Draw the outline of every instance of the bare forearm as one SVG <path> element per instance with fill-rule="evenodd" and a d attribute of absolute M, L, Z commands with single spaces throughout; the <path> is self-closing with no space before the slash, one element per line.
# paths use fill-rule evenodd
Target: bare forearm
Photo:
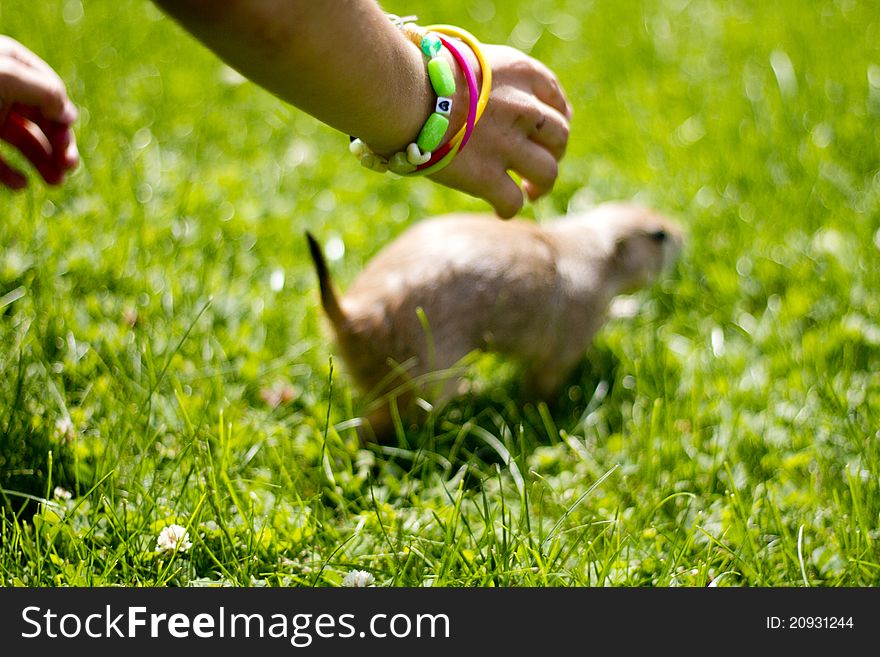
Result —
<path fill-rule="evenodd" d="M 158 5 L 233 67 L 279 97 L 340 131 L 360 137 L 378 151 L 397 151 L 414 137 L 433 108 L 432 93 L 420 53 L 391 23 L 374 0 L 223 0 L 153 0 Z"/>
<path fill-rule="evenodd" d="M 388 156 L 401 150 L 414 140 L 434 108 L 435 98 L 420 50 L 388 20 L 375 0 L 153 0 L 229 64 L 276 95 L 340 131 L 361 138 L 374 152 Z M 549 192 L 558 175 L 557 166 L 564 153 L 568 137 L 571 108 L 555 75 L 546 66 L 512 47 L 492 46 L 485 48 L 486 64 L 492 72 L 487 108 L 467 145 L 445 169 L 429 174 L 434 181 L 490 201 L 500 216 L 512 217 L 523 205 L 523 191 L 533 200 Z M 441 53 L 455 70 L 456 86 L 449 126 L 441 144 L 464 125 L 469 101 L 465 75 L 446 48 Z M 481 87 L 482 76 L 473 51 L 463 49 Z M 522 187 L 510 176 L 511 171 L 522 177 Z"/>

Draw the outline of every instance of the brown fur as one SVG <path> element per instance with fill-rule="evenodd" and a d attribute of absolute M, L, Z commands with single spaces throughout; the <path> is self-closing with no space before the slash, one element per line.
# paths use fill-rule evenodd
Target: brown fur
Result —
<path fill-rule="evenodd" d="M 649 285 L 677 256 L 684 238 L 679 225 L 647 208 L 627 203 L 608 203 L 589 211 L 542 224 L 521 220 L 502 221 L 492 215 L 454 214 L 420 221 L 387 246 L 367 265 L 342 298 L 335 293 L 318 242 L 308 236 L 321 287 L 321 298 L 349 373 L 363 390 L 379 400 L 367 419 L 373 434 L 362 431 L 361 436 L 386 438 L 392 429 L 389 398 L 394 398 L 405 415 L 415 395 L 424 396 L 438 379 L 444 391 L 433 402 L 442 402 L 454 394 L 456 378 L 451 368 L 475 349 L 498 351 L 514 356 L 527 363 L 527 385 L 536 396 L 546 398 L 556 393 L 601 326 L 612 297 Z"/>

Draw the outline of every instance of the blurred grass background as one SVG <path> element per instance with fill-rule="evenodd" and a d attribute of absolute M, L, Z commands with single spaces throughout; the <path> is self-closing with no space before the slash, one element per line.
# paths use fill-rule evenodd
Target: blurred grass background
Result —
<path fill-rule="evenodd" d="M 634 198 L 681 217 L 691 241 L 674 277 L 637 297 L 639 313 L 609 322 L 555 409 L 519 402 L 508 364 L 490 357 L 478 361 L 472 396 L 459 401 L 402 446 L 360 450 L 346 425 L 356 402 L 325 333 L 302 231 L 314 231 L 334 255 L 333 272 L 343 287 L 375 251 L 416 220 L 451 209 L 487 209 L 481 202 L 422 180 L 392 181 L 360 168 L 346 153 L 347 139 L 232 73 L 149 3 L 1 0 L 0 26 L 57 68 L 82 114 L 76 128 L 83 164 L 63 188 L 0 194 L 0 477 L 4 500 L 0 540 L 0 576 L 5 585 L 211 584 L 334 585 L 353 567 L 371 571 L 381 585 L 876 585 L 880 579 L 878 408 L 880 401 L 880 19 L 872 2 L 646 1 L 384 2 L 387 11 L 462 25 L 486 42 L 514 44 L 555 70 L 575 107 L 569 150 L 553 193 L 523 213 L 538 219 L 612 199 Z M 171 560 L 154 550 L 160 527 L 176 522 L 190 528 L 192 550 Z M 55 485 L 72 492 L 70 501 L 54 495 Z"/>

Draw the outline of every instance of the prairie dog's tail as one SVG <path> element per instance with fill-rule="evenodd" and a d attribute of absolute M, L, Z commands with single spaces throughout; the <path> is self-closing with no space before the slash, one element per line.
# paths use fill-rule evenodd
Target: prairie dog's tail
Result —
<path fill-rule="evenodd" d="M 314 263 L 318 278 L 322 305 L 326 313 L 334 326 L 340 324 L 345 320 L 345 316 L 339 304 L 337 296 L 333 286 L 324 256 L 321 248 L 317 241 L 310 232 L 306 231 L 306 237 L 308 242 L 310 254 Z"/>

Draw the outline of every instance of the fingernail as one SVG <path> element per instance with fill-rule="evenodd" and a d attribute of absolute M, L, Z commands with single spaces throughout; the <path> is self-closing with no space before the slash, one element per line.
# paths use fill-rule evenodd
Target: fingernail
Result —
<path fill-rule="evenodd" d="M 71 124 L 77 120 L 78 116 L 78 111 L 71 101 L 68 100 L 65 104 L 63 109 L 57 120 L 62 123 Z"/>
<path fill-rule="evenodd" d="M 78 149 L 75 143 L 71 143 L 65 153 L 64 160 L 65 158 L 65 168 L 69 168 L 68 169 L 76 167 L 79 163 L 79 154 Z"/>

